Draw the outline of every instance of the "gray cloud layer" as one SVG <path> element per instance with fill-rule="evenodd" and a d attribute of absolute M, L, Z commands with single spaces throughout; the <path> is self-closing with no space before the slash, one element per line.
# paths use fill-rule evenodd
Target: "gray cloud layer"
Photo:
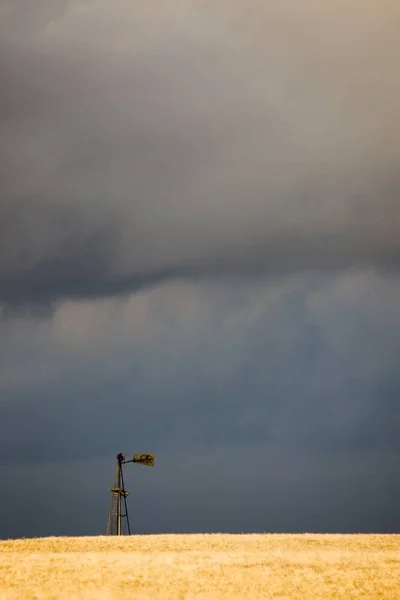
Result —
<path fill-rule="evenodd" d="M 0 496 L 4 498 L 11 485 L 20 495 L 0 512 L 0 535 L 29 535 L 103 533 L 116 452 L 156 451 L 157 463 L 155 471 L 131 470 L 126 474 L 135 531 L 251 530 L 320 531 L 398 531 L 400 488 L 397 475 L 400 444 L 398 433 L 400 425 L 398 357 L 400 353 L 400 282 L 369 272 L 331 277 L 287 278 L 279 284 L 227 285 L 172 284 L 123 299 L 63 303 L 47 319 L 17 318 L 0 321 Z M 43 505 L 43 492 L 55 487 L 52 508 Z"/>
<path fill-rule="evenodd" d="M 278 273 L 312 269 L 376 266 L 398 268 L 400 256 L 400 215 L 398 162 L 400 155 L 399 7 L 391 1 L 336 2 L 331 6 L 316 1 L 272 0 L 250 3 L 244 1 L 168 3 L 48 1 L 39 0 L 33 10 L 26 2 L 2 2 L 0 25 L 0 71 L 3 77 L 0 104 L 1 151 L 0 182 L 0 303 L 11 305 L 126 292 L 167 278 L 257 272 Z"/>
<path fill-rule="evenodd" d="M 156 451 L 158 469 L 129 474 L 135 531 L 246 530 L 398 530 L 400 499 L 398 476 L 400 414 L 398 360 L 400 353 L 399 216 L 400 98 L 399 3 L 388 0 L 322 2 L 315 0 L 127 1 L 12 0 L 0 2 L 0 303 L 0 498 L 17 488 L 20 495 L 0 511 L 0 535 L 103 533 L 115 453 L 119 451 Z M 223 286 L 213 281 L 170 282 L 170 278 L 208 279 L 224 276 Z M 43 491 L 55 493 L 51 508 L 43 506 Z M 164 282 L 150 290 L 138 288 Z"/>

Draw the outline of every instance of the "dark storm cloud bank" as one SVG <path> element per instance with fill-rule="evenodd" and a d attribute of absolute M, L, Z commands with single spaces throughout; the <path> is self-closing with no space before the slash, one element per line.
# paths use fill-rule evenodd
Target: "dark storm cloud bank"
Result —
<path fill-rule="evenodd" d="M 115 4 L 39 1 L 33 14 L 22 3 L 4 2 L 1 24 L 1 50 L 2 94 L 0 102 L 1 151 L 0 228 L 0 303 L 12 305 L 51 302 L 68 297 L 91 297 L 123 293 L 173 277 L 197 277 L 373 266 L 398 269 L 400 258 L 400 183 L 398 178 L 400 81 L 398 66 L 400 43 L 395 23 L 399 10 L 391 3 L 337 3 L 330 8 L 314 2 L 256 3 L 251 11 L 241 0 L 214 6 L 190 1 L 184 8 L 172 0 L 165 10 L 122 0 Z"/>
<path fill-rule="evenodd" d="M 57 462 L 60 466 L 67 462 L 115 456 L 116 452 L 155 451 L 165 455 L 189 451 L 196 447 L 218 452 L 224 445 L 234 445 L 238 453 L 242 453 L 244 462 L 253 463 L 251 446 L 258 445 L 263 457 L 257 457 L 261 461 L 271 453 L 295 452 L 307 464 L 315 455 L 325 460 L 332 456 L 345 462 L 349 457 L 367 454 L 399 456 L 400 452 L 399 428 L 400 416 L 396 401 L 400 392 L 400 381 L 394 379 L 391 385 L 383 381 L 378 384 L 379 391 L 374 391 L 375 383 L 353 384 L 347 382 L 340 387 L 342 398 L 324 388 L 318 397 L 313 397 L 308 387 L 288 386 L 284 384 L 285 370 L 280 381 L 275 381 L 267 391 L 253 382 L 239 385 L 233 380 L 219 393 L 211 386 L 192 381 L 190 390 L 180 389 L 179 400 L 174 400 L 170 390 L 161 398 L 138 388 L 133 396 L 122 389 L 102 382 L 91 386 L 71 385 L 67 393 L 56 390 L 35 390 L 29 398 L 23 397 L 1 410 L 0 466 L 35 465 Z"/>
<path fill-rule="evenodd" d="M 88 345 L 80 349 L 80 337 L 61 354 L 54 339 L 50 345 L 35 340 L 35 329 L 28 330 L 23 338 L 21 327 L 16 325 L 16 344 L 12 327 L 4 329 L 0 352 L 4 362 L 0 411 L 0 465 L 35 464 L 114 456 L 118 449 L 129 453 L 132 444 L 164 454 L 203 445 L 210 450 L 234 444 L 245 453 L 254 444 L 264 448 L 264 453 L 297 452 L 307 462 L 314 455 L 341 458 L 368 453 L 397 455 L 400 450 L 400 414 L 397 401 L 400 391 L 397 360 L 400 350 L 396 316 L 398 312 L 396 288 L 384 289 L 384 278 L 355 283 L 349 276 L 346 287 L 353 285 L 344 304 L 334 286 L 314 286 L 321 314 L 313 312 L 308 302 L 311 286 L 278 295 L 274 301 L 267 294 L 258 304 L 264 308 L 258 319 L 243 321 L 241 302 L 246 308 L 246 299 L 225 299 L 235 295 L 236 288 L 226 291 L 220 307 L 231 326 L 224 325 L 222 314 L 207 318 L 207 312 L 191 331 L 179 326 L 181 311 L 171 299 L 164 300 L 165 307 L 153 310 L 144 326 L 153 342 L 149 348 L 131 330 L 124 341 L 118 342 L 118 327 L 111 318 L 101 319 L 102 326 L 112 325 L 103 341 L 95 340 L 87 329 L 83 335 Z M 122 323 L 127 327 L 130 319 L 126 314 Z M 247 298 L 257 294 L 253 288 Z M 371 303 L 364 292 L 371 293 Z"/>
<path fill-rule="evenodd" d="M 1 324 L 0 347 L 0 496 L 15 488 L 19 492 L 0 514 L 0 536 L 104 534 L 116 452 L 156 452 L 156 468 L 126 470 L 133 532 L 200 531 L 399 531 L 399 505 L 398 459 L 400 448 L 399 377 L 398 282 L 363 274 L 329 278 L 305 286 L 303 277 L 283 291 L 277 286 L 223 286 L 222 298 L 208 289 L 202 301 L 213 306 L 208 311 L 200 299 L 200 288 L 191 296 L 183 286 L 169 297 L 164 286 L 142 300 L 147 312 L 139 314 L 149 344 L 130 323 L 140 308 L 140 296 L 132 296 L 130 310 L 124 313 L 122 301 L 88 302 L 87 312 L 77 313 L 77 303 L 66 303 L 49 320 L 19 319 Z M 118 309 L 97 312 L 94 329 L 84 327 L 85 318 L 99 310 L 98 304 L 117 305 Z M 52 494 L 51 506 L 43 504 L 43 495 Z M 150 297 L 159 296 L 153 305 Z"/>

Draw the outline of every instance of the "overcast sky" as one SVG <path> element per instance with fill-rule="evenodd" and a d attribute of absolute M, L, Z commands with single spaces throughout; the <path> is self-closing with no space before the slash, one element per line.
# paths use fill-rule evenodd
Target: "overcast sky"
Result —
<path fill-rule="evenodd" d="M 133 532 L 198 531 L 400 531 L 400 372 L 400 174 L 400 6 L 394 0 L 252 0 L 169 0 L 149 2 L 130 0 L 0 0 L 0 503 L 0 537 L 105 533 L 116 453 L 156 452 L 156 468 L 127 465 L 126 479 Z"/>

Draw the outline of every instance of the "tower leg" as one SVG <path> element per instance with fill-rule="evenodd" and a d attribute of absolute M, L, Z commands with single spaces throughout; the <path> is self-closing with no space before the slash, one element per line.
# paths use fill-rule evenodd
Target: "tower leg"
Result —
<path fill-rule="evenodd" d="M 113 488 L 109 488 L 112 494 L 109 512 L 108 516 L 107 535 L 123 535 L 127 533 L 124 530 L 122 519 L 125 519 L 126 526 L 128 535 L 130 535 L 130 528 L 127 505 L 127 501 L 126 499 L 129 493 L 124 489 L 124 483 L 122 467 L 122 463 L 124 459 L 123 455 L 119 454 L 117 458 L 117 465 Z M 122 514 L 121 510 L 122 499 L 123 497 L 125 514 Z"/>
<path fill-rule="evenodd" d="M 119 489 L 117 496 L 117 535 L 121 535 L 121 476 L 120 478 L 121 471 L 121 467 L 120 463 L 118 463 L 117 467 L 118 477 L 117 475 L 118 483 L 118 491 Z"/>

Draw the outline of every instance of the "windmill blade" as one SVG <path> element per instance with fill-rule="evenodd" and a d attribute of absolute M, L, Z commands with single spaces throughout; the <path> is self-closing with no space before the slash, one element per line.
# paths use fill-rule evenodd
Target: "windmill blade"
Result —
<path fill-rule="evenodd" d="M 135 463 L 141 464 L 145 466 L 154 467 L 155 454 L 138 454 L 138 453 L 133 455 L 133 457 L 132 461 Z"/>

